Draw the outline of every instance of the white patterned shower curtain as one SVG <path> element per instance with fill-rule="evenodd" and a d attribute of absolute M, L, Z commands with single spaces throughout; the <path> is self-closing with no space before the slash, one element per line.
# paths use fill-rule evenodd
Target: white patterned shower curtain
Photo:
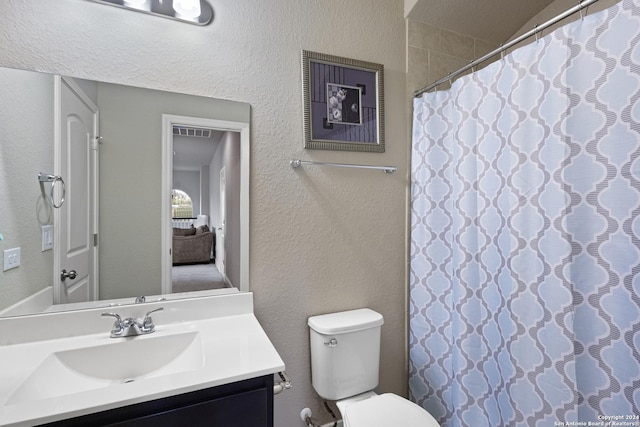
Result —
<path fill-rule="evenodd" d="M 455 81 L 450 90 L 424 94 L 414 102 L 412 172 L 410 303 L 410 397 L 447 427 L 584 425 L 614 420 L 640 426 L 640 157 L 640 0 L 624 0 L 612 8 L 573 22 L 517 50 L 481 70 Z"/>

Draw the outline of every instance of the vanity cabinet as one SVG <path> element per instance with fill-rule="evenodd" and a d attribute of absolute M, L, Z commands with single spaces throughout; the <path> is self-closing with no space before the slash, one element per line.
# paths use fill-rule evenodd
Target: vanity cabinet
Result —
<path fill-rule="evenodd" d="M 210 388 L 109 410 L 51 423 L 45 426 L 65 427 L 96 426 L 129 427 L 167 427 L 181 426 L 198 427 L 273 427 L 273 375 L 260 377 Z"/>

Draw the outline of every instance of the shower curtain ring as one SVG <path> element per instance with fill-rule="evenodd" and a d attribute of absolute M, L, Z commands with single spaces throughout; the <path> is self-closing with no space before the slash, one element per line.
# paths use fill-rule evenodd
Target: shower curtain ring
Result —
<path fill-rule="evenodd" d="M 585 16 L 588 14 L 588 10 L 589 6 L 587 6 L 580 9 L 581 20 L 584 20 Z M 583 0 L 582 0 L 578 3 L 580 3 L 580 6 L 582 6 Z"/>
<path fill-rule="evenodd" d="M 539 40 L 539 38 L 540 32 L 538 30 L 539 24 L 536 24 L 534 28 L 536 37 L 536 42 L 540 41 Z"/>

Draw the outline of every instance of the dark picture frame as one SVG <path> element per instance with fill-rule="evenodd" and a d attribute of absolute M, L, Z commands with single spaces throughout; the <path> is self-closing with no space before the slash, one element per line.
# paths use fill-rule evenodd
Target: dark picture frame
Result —
<path fill-rule="evenodd" d="M 377 152 L 381 153 L 385 151 L 384 131 L 384 109 L 383 66 L 384 65 L 303 50 L 302 55 L 304 122 L 304 147 L 308 149 L 317 149 L 346 151 Z"/>

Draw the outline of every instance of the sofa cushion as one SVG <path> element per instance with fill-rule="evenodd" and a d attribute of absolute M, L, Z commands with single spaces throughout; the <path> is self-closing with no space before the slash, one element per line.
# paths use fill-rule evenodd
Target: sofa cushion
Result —
<path fill-rule="evenodd" d="M 207 225 L 203 225 L 198 227 L 197 228 L 195 232 L 196 235 L 201 234 L 205 232 L 209 232 L 210 231 L 208 226 Z"/>
<path fill-rule="evenodd" d="M 182 228 L 173 228 L 173 236 L 179 237 L 186 236 L 195 235 L 196 233 L 196 229 L 192 226 L 189 228 L 184 229 Z"/>

